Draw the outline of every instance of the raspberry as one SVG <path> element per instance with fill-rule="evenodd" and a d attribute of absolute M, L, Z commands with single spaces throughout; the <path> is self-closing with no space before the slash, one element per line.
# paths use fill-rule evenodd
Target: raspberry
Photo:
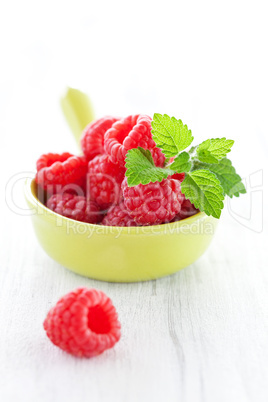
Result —
<path fill-rule="evenodd" d="M 36 165 L 37 171 L 39 171 L 44 168 L 49 167 L 54 163 L 57 162 L 63 162 L 67 160 L 68 158 L 73 156 L 73 155 L 67 152 L 60 154 L 56 154 L 52 153 L 46 154 L 41 155 L 39 159 L 37 160 Z"/>
<path fill-rule="evenodd" d="M 178 214 L 181 208 L 182 198 L 179 181 L 171 179 L 164 179 L 161 183 L 157 182 L 144 185 L 140 184 L 133 187 L 128 187 L 126 179 L 125 179 L 122 184 L 124 204 L 129 214 L 135 221 L 139 225 L 152 225 L 169 222 Z"/>
<path fill-rule="evenodd" d="M 76 184 L 80 185 L 84 176 L 86 175 L 87 171 L 87 162 L 85 158 L 80 156 L 75 156 L 69 153 L 57 154 L 50 153 L 41 156 L 38 160 L 36 166 L 37 166 L 36 181 L 43 189 L 51 193 L 59 192 L 64 186 L 72 184 Z"/>
<path fill-rule="evenodd" d="M 119 226 L 124 227 L 124 226 L 128 227 L 133 226 L 137 226 L 137 223 L 131 218 L 127 212 L 126 213 L 125 207 L 123 202 L 121 202 L 118 206 L 114 206 L 109 209 L 106 216 L 104 218 L 102 222 L 102 225 L 109 226 Z"/>
<path fill-rule="evenodd" d="M 118 203 L 121 197 L 121 184 L 125 173 L 125 169 L 118 164 L 112 163 L 108 155 L 99 155 L 89 162 L 88 167 L 88 185 L 90 193 L 90 198 L 98 204 L 102 209 L 106 209 L 110 206 Z"/>
<path fill-rule="evenodd" d="M 114 123 L 110 129 L 106 133 L 104 137 L 104 149 L 106 153 L 110 155 L 111 161 L 114 163 L 119 163 L 124 166 L 125 158 L 127 151 L 133 148 L 142 147 L 145 149 L 151 149 L 155 148 L 156 144 L 152 138 L 151 129 L 151 118 L 146 115 L 131 115 Z"/>
<path fill-rule="evenodd" d="M 186 218 L 194 215 L 199 212 L 199 210 L 195 208 L 193 204 L 191 203 L 189 199 L 186 199 L 183 195 L 184 199 L 182 203 L 180 212 L 176 215 L 173 221 L 174 222 L 179 221 Z"/>
<path fill-rule="evenodd" d="M 98 223 L 102 218 L 99 208 L 93 201 L 89 201 L 83 196 L 77 196 L 73 194 L 66 194 L 56 194 L 51 196 L 47 201 L 46 206 L 53 211 L 61 215 L 71 219 L 83 222 L 92 223 Z"/>
<path fill-rule="evenodd" d="M 175 173 L 174 175 L 170 176 L 172 179 L 175 179 L 180 181 L 181 182 L 183 181 L 185 177 L 185 173 Z"/>
<path fill-rule="evenodd" d="M 88 125 L 84 131 L 81 140 L 81 147 L 84 154 L 88 160 L 92 159 L 97 155 L 104 153 L 104 135 L 106 132 L 118 119 L 110 116 L 106 116 L 93 122 Z"/>
<path fill-rule="evenodd" d="M 157 168 L 158 167 L 163 167 L 165 162 L 165 156 L 162 152 L 160 148 L 154 147 L 151 151 L 154 162 Z"/>
<path fill-rule="evenodd" d="M 121 326 L 118 320 L 117 312 L 110 299 L 103 292 L 93 289 L 80 288 L 69 293 L 60 299 L 57 303 L 48 313 L 43 325 L 49 339 L 57 346 L 63 350 L 77 357 L 92 357 L 101 354 L 107 349 L 112 348 L 119 340 L 121 335 L 120 330 Z"/>

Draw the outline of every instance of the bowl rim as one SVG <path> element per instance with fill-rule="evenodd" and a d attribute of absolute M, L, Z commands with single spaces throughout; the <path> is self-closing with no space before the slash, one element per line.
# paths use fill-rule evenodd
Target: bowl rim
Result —
<path fill-rule="evenodd" d="M 46 217 L 50 220 L 54 221 L 60 217 L 61 221 L 66 223 L 70 222 L 74 225 L 84 225 L 89 228 L 98 230 L 98 233 L 102 228 L 104 233 L 106 233 L 108 228 L 110 232 L 118 232 L 119 229 L 122 234 L 126 233 L 129 234 L 142 234 L 153 229 L 153 231 L 157 230 L 158 233 L 165 232 L 169 229 L 171 230 L 187 225 L 196 224 L 197 222 L 212 217 L 207 215 L 203 212 L 199 212 L 196 214 L 182 220 L 174 222 L 156 225 L 140 226 L 127 227 L 113 226 L 95 224 L 84 222 L 79 221 L 71 219 L 56 213 L 48 208 L 38 199 L 36 195 L 33 191 L 33 186 L 36 186 L 35 178 L 30 178 L 30 177 L 25 180 L 24 189 L 24 194 L 27 201 L 33 206 L 35 210 L 43 211 L 42 216 L 45 212 Z"/>

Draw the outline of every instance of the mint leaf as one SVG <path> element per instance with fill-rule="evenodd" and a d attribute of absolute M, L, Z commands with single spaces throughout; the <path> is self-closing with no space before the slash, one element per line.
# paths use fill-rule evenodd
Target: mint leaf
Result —
<path fill-rule="evenodd" d="M 225 157 L 227 153 L 231 151 L 231 147 L 233 146 L 234 142 L 233 140 L 228 140 L 224 137 L 222 138 L 210 139 L 203 142 L 198 146 L 196 150 L 198 159 L 203 162 L 208 163 L 217 163 L 219 159 L 220 160 Z"/>
<path fill-rule="evenodd" d="M 207 215 L 211 215 L 216 218 L 220 217 L 223 206 L 224 193 L 219 181 L 213 173 L 206 169 L 202 169 L 200 170 L 196 170 L 189 173 L 186 173 L 185 178 L 181 184 L 181 190 L 185 197 L 189 199 L 193 203 L 196 208 L 200 209 L 200 211 L 204 211 Z"/>
<path fill-rule="evenodd" d="M 180 153 L 174 160 L 173 163 L 168 167 L 171 169 L 177 172 L 177 173 L 181 173 L 190 171 L 192 164 L 189 160 L 190 160 L 190 156 L 189 153 L 184 151 L 185 152 Z"/>
<path fill-rule="evenodd" d="M 183 125 L 182 121 L 178 120 L 174 117 L 170 117 L 166 114 L 162 115 L 155 112 L 152 123 L 152 132 L 153 138 L 159 148 L 161 148 L 166 157 L 172 157 L 177 155 L 181 151 L 185 149 L 192 143 L 193 139 L 192 135 L 191 130 L 188 129 L 187 125 Z"/>
<path fill-rule="evenodd" d="M 154 166 L 155 166 L 153 158 L 151 152 L 148 150 L 143 149 L 145 148 L 140 147 L 136 148 L 141 152 L 144 157 L 146 157 L 149 162 Z M 140 155 L 139 154 L 139 153 L 136 152 L 136 154 Z"/>
<path fill-rule="evenodd" d="M 246 193 L 246 190 L 240 176 L 236 173 L 235 169 L 232 165 L 232 162 L 227 158 L 222 158 L 218 163 L 214 164 L 198 163 L 194 164 L 194 169 L 208 169 L 214 173 L 220 182 L 225 194 L 232 198 L 234 196 L 238 197 L 241 193 L 242 194 Z"/>
<path fill-rule="evenodd" d="M 126 169 L 127 167 L 126 175 L 129 188 L 130 187 L 141 184 L 145 185 L 151 182 L 160 182 L 176 172 L 170 169 L 166 168 L 160 168 L 155 166 L 150 150 L 145 150 L 140 147 L 138 148 L 129 150 L 126 157 Z"/>
<path fill-rule="evenodd" d="M 240 182 L 235 183 L 231 189 L 230 188 L 229 193 L 226 193 L 231 199 L 234 194 L 235 197 L 239 197 L 240 194 L 244 194 L 246 193 L 246 189 L 242 181 L 238 181 Z M 222 181 L 221 179 L 220 181 Z"/>

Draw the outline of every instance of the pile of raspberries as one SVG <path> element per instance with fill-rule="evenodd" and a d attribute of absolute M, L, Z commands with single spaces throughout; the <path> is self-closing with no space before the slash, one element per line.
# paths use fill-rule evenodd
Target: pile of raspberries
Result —
<path fill-rule="evenodd" d="M 152 136 L 151 118 L 146 115 L 132 115 L 125 118 L 118 118 L 107 116 L 95 121 L 87 126 L 81 139 L 82 156 L 76 156 L 69 153 L 57 154 L 50 153 L 41 156 L 37 162 L 36 182 L 39 189 L 45 192 L 47 197 L 46 206 L 53 211 L 64 216 L 78 221 L 109 226 L 135 226 L 154 225 L 181 220 L 198 212 L 196 208 L 182 195 L 180 186 L 185 174 L 176 174 L 158 182 L 128 187 L 126 176 L 125 160 L 128 150 L 139 147 L 150 150 L 156 166 L 163 167 L 165 163 L 165 156 L 155 143 Z"/>

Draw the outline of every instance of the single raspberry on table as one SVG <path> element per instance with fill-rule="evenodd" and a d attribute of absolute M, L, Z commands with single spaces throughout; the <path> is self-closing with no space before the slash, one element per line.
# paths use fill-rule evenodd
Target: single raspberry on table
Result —
<path fill-rule="evenodd" d="M 90 194 L 90 199 L 96 202 L 102 209 L 102 210 L 106 210 L 109 206 L 118 204 L 122 196 L 121 193 L 121 184 L 124 177 L 125 172 L 125 168 L 117 164 L 112 163 L 110 159 L 109 155 L 99 155 L 89 162 L 88 167 L 87 184 L 87 188 Z"/>
<path fill-rule="evenodd" d="M 104 140 L 104 149 L 107 154 L 109 154 L 112 162 L 124 165 L 126 155 L 128 150 L 139 147 L 150 150 L 156 147 L 156 145 L 152 137 L 151 130 L 151 118 L 146 115 L 131 115 L 114 123 L 110 129 L 105 133 Z"/>
<path fill-rule="evenodd" d="M 127 212 L 123 202 L 122 201 L 119 205 L 111 207 L 108 211 L 102 222 L 102 225 L 109 226 L 129 227 L 133 226 L 137 226 L 137 223 L 130 216 Z"/>
<path fill-rule="evenodd" d="M 43 325 L 49 339 L 57 346 L 63 350 L 77 357 L 92 357 L 100 354 L 107 349 L 111 348 L 119 341 L 121 334 L 121 326 L 119 322 L 116 310 L 110 298 L 102 292 L 94 289 L 80 288 L 62 297 L 57 303 L 48 313 Z"/>
<path fill-rule="evenodd" d="M 144 185 L 140 184 L 133 187 L 128 187 L 127 181 L 125 178 L 122 184 L 124 204 L 128 213 L 138 225 L 153 225 L 170 222 L 180 210 L 183 197 L 181 193 L 180 184 L 179 180 L 168 179 L 164 179 L 160 182 L 151 183 Z"/>
<path fill-rule="evenodd" d="M 195 206 L 191 203 L 189 199 L 187 199 L 183 196 L 184 198 L 182 203 L 180 212 L 176 215 L 173 221 L 175 221 L 173 222 L 179 221 L 194 215 L 199 212 L 199 210 L 195 208 Z"/>
<path fill-rule="evenodd" d="M 109 128 L 111 128 L 112 124 L 116 122 L 118 119 L 114 117 L 108 116 L 99 119 L 89 124 L 84 131 L 82 135 L 81 142 L 81 147 L 84 154 L 87 159 L 90 160 L 96 156 L 104 153 L 104 135 Z"/>
<path fill-rule="evenodd" d="M 94 201 L 89 201 L 83 196 L 77 196 L 73 194 L 66 194 L 56 194 L 51 196 L 48 200 L 46 204 L 47 207 L 56 213 L 71 219 L 83 222 L 90 223 L 97 223 L 101 221 L 102 215 L 99 208 Z"/>
<path fill-rule="evenodd" d="M 69 153 L 57 154 L 49 153 L 41 156 L 37 161 L 36 165 L 37 169 L 36 178 L 36 183 L 43 189 L 47 191 L 52 194 L 53 193 L 62 191 L 63 187 L 66 186 L 70 187 L 72 184 L 80 186 L 83 182 L 83 178 L 84 178 L 87 172 L 87 161 L 85 157 L 79 156 L 75 156 Z"/>

